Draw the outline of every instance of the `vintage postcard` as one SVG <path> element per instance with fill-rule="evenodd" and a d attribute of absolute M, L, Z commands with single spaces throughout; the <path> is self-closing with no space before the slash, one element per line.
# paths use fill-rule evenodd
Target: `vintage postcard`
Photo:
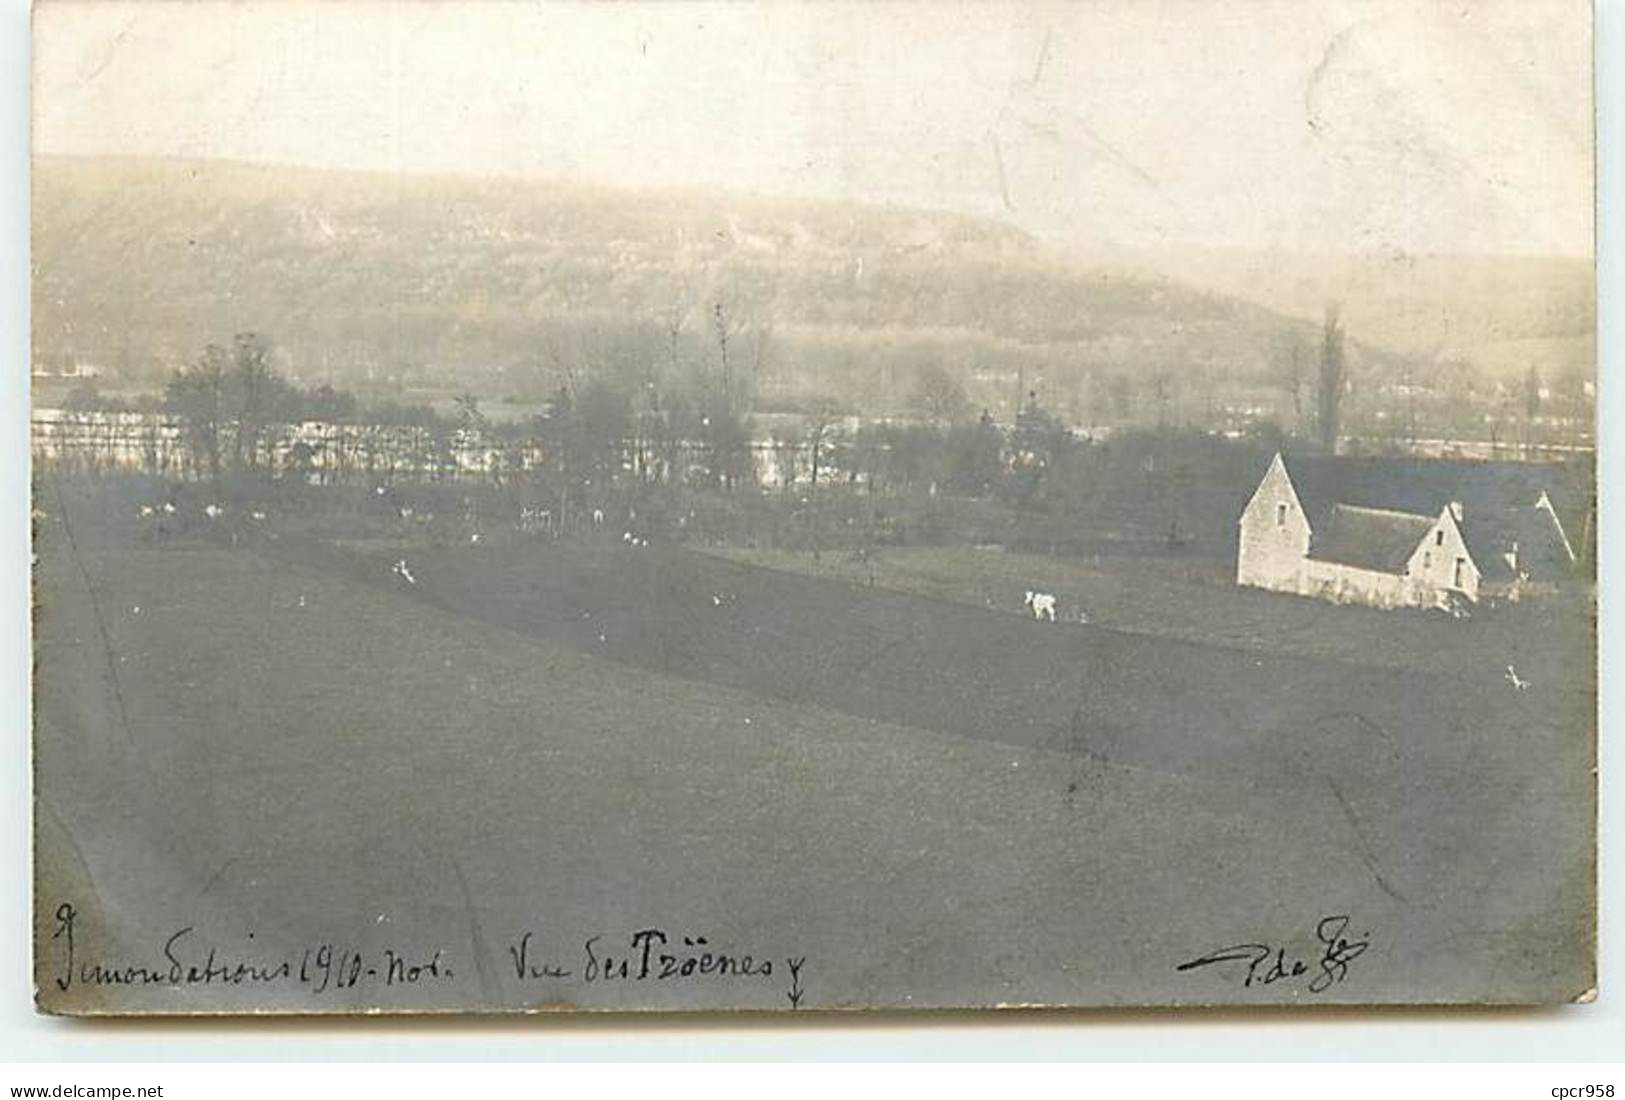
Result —
<path fill-rule="evenodd" d="M 1557 1003 L 1596 995 L 1595 327 L 1591 10 L 1580 0 L 1096 0 L 1073 3 L 108 2 L 45 0 L 34 11 L 32 388 L 35 984 L 39 1009 L 56 1014 L 795 1010 L 1095 1006 Z"/>

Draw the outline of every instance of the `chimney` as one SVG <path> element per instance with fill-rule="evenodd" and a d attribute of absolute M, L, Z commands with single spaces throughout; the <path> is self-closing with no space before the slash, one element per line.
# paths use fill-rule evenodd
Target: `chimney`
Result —
<path fill-rule="evenodd" d="M 1453 500 L 1449 504 L 1449 509 L 1457 523 L 1463 522 L 1464 518 L 1464 508 L 1462 502 Z"/>

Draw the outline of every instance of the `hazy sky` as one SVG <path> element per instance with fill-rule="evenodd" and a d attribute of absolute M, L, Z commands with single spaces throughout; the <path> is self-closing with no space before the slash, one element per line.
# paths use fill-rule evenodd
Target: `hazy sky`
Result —
<path fill-rule="evenodd" d="M 1210 245 L 1340 252 L 1592 252 L 1592 129 L 1589 9 L 1582 0 L 1315 2 L 1308 0 L 1133 0 L 1064 4 L 601 4 L 462 2 L 115 3 L 43 0 L 35 12 L 35 146 L 40 152 L 162 154 L 392 170 L 546 176 L 633 186 L 676 184 L 893 202 L 1003 217 L 1055 244 Z"/>

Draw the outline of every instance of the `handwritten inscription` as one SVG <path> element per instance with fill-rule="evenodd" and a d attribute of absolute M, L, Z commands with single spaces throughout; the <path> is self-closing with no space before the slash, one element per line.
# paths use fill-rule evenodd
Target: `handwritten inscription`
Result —
<path fill-rule="evenodd" d="M 252 945 L 232 952 L 206 941 L 194 926 L 182 927 L 167 937 L 148 960 L 87 959 L 79 940 L 77 910 L 65 902 L 56 909 L 52 941 L 57 944 L 56 988 L 65 993 L 76 986 L 302 986 L 315 996 L 358 987 L 388 988 L 454 981 L 448 948 L 409 952 L 393 947 L 369 950 L 330 943 L 313 944 L 290 953 L 256 954 Z M 550 956 L 541 950 L 535 931 L 526 931 L 507 946 L 512 980 L 522 985 L 552 981 L 599 985 L 619 983 L 693 983 L 752 982 L 780 988 L 791 1009 L 802 1007 L 804 956 L 772 957 L 756 953 L 716 949 L 705 935 L 677 936 L 650 926 L 619 939 L 597 933 L 584 939 L 572 957 Z"/>
<path fill-rule="evenodd" d="M 138 962 L 83 958 L 77 940 L 77 910 L 66 902 L 56 909 L 52 939 L 59 944 L 60 965 L 53 982 L 63 993 L 76 986 L 256 986 L 301 985 L 316 995 L 363 985 L 402 986 L 448 981 L 456 977 L 441 949 L 415 955 L 390 947 L 368 952 L 331 943 L 312 944 L 292 953 L 257 955 L 250 950 L 229 952 L 206 942 L 192 925 L 180 928 L 164 940 L 155 958 Z"/>
<path fill-rule="evenodd" d="M 1178 965 L 1175 970 L 1183 972 L 1229 963 L 1244 964 L 1241 969 L 1243 988 L 1306 980 L 1307 989 L 1313 993 L 1320 993 L 1345 980 L 1351 964 L 1369 949 L 1371 941 L 1369 933 L 1363 933 L 1363 939 L 1347 935 L 1350 917 L 1346 915 L 1324 916 L 1316 926 L 1315 936 L 1320 946 L 1318 957 L 1312 955 L 1308 958 L 1290 952 L 1286 946 L 1264 943 L 1243 943 L 1222 948 Z"/>
<path fill-rule="evenodd" d="M 578 979 L 586 984 L 628 982 L 715 982 L 728 979 L 773 981 L 788 973 L 789 981 L 785 997 L 792 1008 L 799 1008 L 804 994 L 800 979 L 806 956 L 793 956 L 780 959 L 758 955 L 715 950 L 704 935 L 675 937 L 658 928 L 645 928 L 632 933 L 622 947 L 601 934 L 587 938 L 582 945 L 580 960 L 574 968 L 538 956 L 535 950 L 535 933 L 529 930 L 507 948 L 516 980 L 523 982 Z"/>

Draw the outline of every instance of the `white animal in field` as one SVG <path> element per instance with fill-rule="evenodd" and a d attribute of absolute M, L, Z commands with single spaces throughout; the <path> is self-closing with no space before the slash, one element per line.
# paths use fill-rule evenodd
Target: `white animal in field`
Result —
<path fill-rule="evenodd" d="M 478 544 L 481 538 L 480 533 L 475 532 L 470 535 L 470 540 L 472 544 Z"/>
<path fill-rule="evenodd" d="M 162 511 L 166 514 L 172 515 L 176 512 L 176 508 L 173 502 L 166 502 L 162 506 Z"/>
<path fill-rule="evenodd" d="M 634 540 L 630 531 L 623 532 L 623 543 L 631 544 Z"/>
<path fill-rule="evenodd" d="M 1037 592 L 1029 590 L 1025 592 L 1024 605 L 1032 611 L 1035 620 L 1055 622 L 1057 617 L 1056 598 L 1053 594 Z"/>
<path fill-rule="evenodd" d="M 594 509 L 592 513 L 592 521 L 594 526 L 601 526 L 604 521 L 604 512 L 600 509 Z"/>
<path fill-rule="evenodd" d="M 408 565 L 405 559 L 399 559 L 393 567 L 392 572 L 403 579 L 409 584 L 415 585 L 417 582 Z"/>
<path fill-rule="evenodd" d="M 205 515 L 211 520 L 217 519 L 224 514 L 224 510 L 221 506 L 211 503 L 204 508 Z"/>
<path fill-rule="evenodd" d="M 414 509 L 410 507 L 402 507 L 398 510 L 400 518 L 405 519 L 411 519 L 414 515 Z"/>
<path fill-rule="evenodd" d="M 251 519 L 257 522 L 263 522 L 266 518 L 266 513 L 259 510 L 255 510 L 250 513 Z"/>
<path fill-rule="evenodd" d="M 142 505 L 140 509 L 140 516 L 144 518 L 151 517 L 155 514 L 155 509 L 149 505 Z"/>
<path fill-rule="evenodd" d="M 1530 685 L 1530 682 L 1519 677 L 1515 670 L 1514 666 L 1509 664 L 1506 668 L 1505 677 L 1508 682 L 1518 691 L 1526 691 Z"/>

